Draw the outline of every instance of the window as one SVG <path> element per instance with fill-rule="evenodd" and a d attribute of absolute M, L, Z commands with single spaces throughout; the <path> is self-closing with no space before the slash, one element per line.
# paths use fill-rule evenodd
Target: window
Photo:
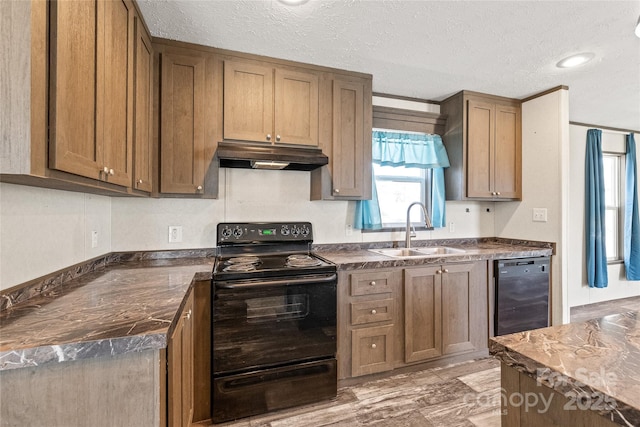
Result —
<path fill-rule="evenodd" d="M 383 228 L 389 228 L 406 227 L 406 209 L 412 202 L 421 201 L 430 211 L 430 184 L 431 170 L 418 168 L 384 166 L 374 163 L 373 166 Z M 424 226 L 424 216 L 422 210 L 417 207 L 411 211 L 411 222 L 419 226 Z"/>
<path fill-rule="evenodd" d="M 622 260 L 623 248 L 623 235 L 624 205 L 622 202 L 624 199 L 623 193 L 624 185 L 624 170 L 625 158 L 624 154 L 616 153 L 603 153 L 604 190 L 605 194 L 605 219 L 606 247 L 607 261 L 618 261 Z"/>

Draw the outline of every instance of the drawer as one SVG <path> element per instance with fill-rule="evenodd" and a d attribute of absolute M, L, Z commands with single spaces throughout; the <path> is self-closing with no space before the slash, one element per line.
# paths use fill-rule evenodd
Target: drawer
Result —
<path fill-rule="evenodd" d="M 393 324 L 386 326 L 356 329 L 352 330 L 352 377 L 386 371 L 393 369 Z"/>
<path fill-rule="evenodd" d="M 392 277 L 394 273 L 391 271 L 375 271 L 371 272 L 353 273 L 350 275 L 351 287 L 351 296 L 390 293 L 393 291 L 391 284 L 392 284 Z"/>
<path fill-rule="evenodd" d="M 360 325 L 370 323 L 386 321 L 392 321 L 393 319 L 394 300 L 389 298 L 390 299 L 384 299 L 371 301 L 355 302 L 351 303 L 351 325 Z"/>

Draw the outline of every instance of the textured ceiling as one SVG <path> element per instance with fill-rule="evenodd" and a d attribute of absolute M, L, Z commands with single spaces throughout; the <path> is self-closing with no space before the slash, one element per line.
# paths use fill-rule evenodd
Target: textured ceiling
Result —
<path fill-rule="evenodd" d="M 634 36 L 633 31 L 640 14 L 640 1 L 499 1 L 311 0 L 298 7 L 285 6 L 276 0 L 137 0 L 153 36 L 373 74 L 373 91 L 439 101 L 458 91 L 464 89 L 510 97 L 523 98 L 559 85 L 569 86 L 570 120 L 602 126 L 640 130 L 640 39 Z M 584 66 L 574 69 L 559 69 L 554 66 L 563 57 L 585 51 L 595 52 L 596 58 Z"/>

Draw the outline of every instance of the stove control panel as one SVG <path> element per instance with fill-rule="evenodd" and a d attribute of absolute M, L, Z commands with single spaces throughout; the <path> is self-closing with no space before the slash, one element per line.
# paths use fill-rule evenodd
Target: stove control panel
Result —
<path fill-rule="evenodd" d="M 312 242 L 312 225 L 308 222 L 289 222 L 285 223 L 219 223 L 217 226 L 218 245 L 230 244 L 245 244 L 258 243 L 281 242 Z"/>

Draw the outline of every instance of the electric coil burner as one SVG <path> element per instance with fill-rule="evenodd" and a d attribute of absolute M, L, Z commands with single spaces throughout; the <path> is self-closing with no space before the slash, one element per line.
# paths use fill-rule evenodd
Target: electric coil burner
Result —
<path fill-rule="evenodd" d="M 337 392 L 336 347 L 336 266 L 313 253 L 310 247 L 313 241 L 311 224 L 307 222 L 288 223 L 218 223 L 218 251 L 213 272 L 213 359 L 212 416 L 214 423 L 222 422 L 279 409 L 335 397 Z"/>

